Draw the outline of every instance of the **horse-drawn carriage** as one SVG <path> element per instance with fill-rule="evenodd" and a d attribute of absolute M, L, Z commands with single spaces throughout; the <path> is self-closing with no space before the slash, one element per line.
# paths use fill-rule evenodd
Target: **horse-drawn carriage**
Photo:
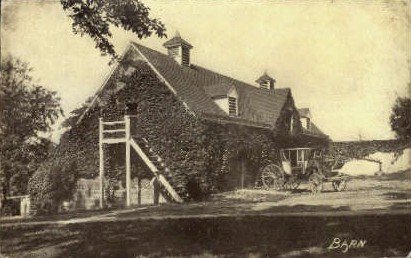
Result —
<path fill-rule="evenodd" d="M 301 182 L 308 181 L 310 189 L 313 193 L 321 192 L 323 188 L 324 183 L 329 182 L 331 183 L 335 191 L 343 191 L 346 187 L 349 177 L 337 171 L 340 168 L 344 165 L 345 160 L 341 159 L 331 158 L 324 155 L 323 151 L 311 148 L 294 148 L 280 150 L 280 156 L 281 160 L 280 164 L 271 163 L 264 167 L 261 172 L 261 181 L 263 186 L 267 189 L 284 190 L 282 189 L 289 190 L 297 189 Z"/>

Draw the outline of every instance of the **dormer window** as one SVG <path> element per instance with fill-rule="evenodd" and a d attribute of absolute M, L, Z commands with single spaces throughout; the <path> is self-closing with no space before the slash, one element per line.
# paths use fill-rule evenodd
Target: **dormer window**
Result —
<path fill-rule="evenodd" d="M 238 115 L 237 98 L 233 97 L 228 97 L 229 114 L 231 116 L 236 116 Z"/>
<path fill-rule="evenodd" d="M 311 130 L 311 114 L 309 109 L 307 108 L 301 108 L 303 109 L 299 109 L 298 111 L 300 115 L 300 121 L 303 128 L 309 131 Z"/>
<path fill-rule="evenodd" d="M 307 118 L 306 121 L 306 129 L 310 131 L 311 129 L 311 123 L 310 118 Z"/>
<path fill-rule="evenodd" d="M 218 107 L 225 113 L 230 116 L 239 116 L 239 95 L 235 85 L 226 82 L 222 82 L 214 85 L 211 85 L 205 88 L 207 93 Z"/>

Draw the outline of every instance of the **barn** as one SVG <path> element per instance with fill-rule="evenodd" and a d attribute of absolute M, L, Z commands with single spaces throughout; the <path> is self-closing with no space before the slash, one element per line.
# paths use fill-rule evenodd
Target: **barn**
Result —
<path fill-rule="evenodd" d="M 326 146 L 330 139 L 315 124 L 308 108 L 298 109 L 295 105 L 291 89 L 279 86 L 273 77 L 264 72 L 252 85 L 191 63 L 193 46 L 177 34 L 162 45 L 166 48 L 163 53 L 133 42 L 129 44 L 121 59 L 96 94 L 71 118 L 70 128 L 62 137 L 54 157 L 67 162 L 76 162 L 80 175 L 77 193 L 72 200 L 79 206 L 98 207 L 115 199 L 122 199 L 124 205 L 203 199 L 210 193 L 254 186 L 259 179 L 260 168 L 268 162 L 278 162 L 278 151 L 285 148 Z M 297 152 L 296 161 L 301 158 Z"/>

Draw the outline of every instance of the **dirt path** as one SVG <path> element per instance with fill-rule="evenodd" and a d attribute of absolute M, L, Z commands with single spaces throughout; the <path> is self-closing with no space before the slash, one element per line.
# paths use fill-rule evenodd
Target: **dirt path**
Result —
<path fill-rule="evenodd" d="M 403 256 L 409 252 L 409 246 L 411 218 L 411 180 L 381 180 L 373 178 L 351 180 L 347 191 L 341 192 L 330 191 L 329 186 L 325 188 L 325 192 L 313 195 L 308 190 L 307 185 L 302 185 L 298 191 L 290 192 L 281 192 L 261 190 L 241 190 L 215 195 L 212 200 L 204 202 L 164 205 L 153 207 L 138 207 L 129 209 L 81 214 L 64 219 L 57 217 L 44 218 L 39 221 L 3 221 L 0 225 L 0 253 L 16 257 L 31 257 L 35 255 L 51 257 L 73 256 L 78 257 L 98 256 L 105 257 L 168 256 L 211 256 L 215 255 L 244 256 L 252 255 L 259 256 L 269 255 L 283 257 L 345 257 L 360 256 L 364 257 Z M 367 240 L 365 248 L 348 250 L 345 254 L 340 247 L 332 251 L 328 247 L 335 238 L 346 240 Z"/>
<path fill-rule="evenodd" d="M 304 214 L 308 216 L 346 216 L 354 214 L 411 214 L 411 181 L 397 180 L 386 181 L 373 179 L 355 179 L 350 182 L 347 190 L 343 192 L 334 192 L 329 185 L 325 187 L 324 192 L 313 195 L 308 190 L 308 186 L 303 184 L 297 192 L 281 192 L 261 190 L 240 190 L 216 195 L 213 199 L 207 202 L 193 203 L 187 203 L 180 205 L 164 205 L 153 207 L 137 207 L 129 209 L 109 211 L 96 214 L 84 215 L 77 217 L 62 219 L 57 218 L 49 219 L 45 218 L 39 221 L 2 221 L 0 227 L 9 227 L 27 225 L 43 225 L 54 224 L 61 225 L 94 222 L 124 221 L 137 220 L 152 220 L 194 218 L 236 217 L 240 216 L 255 215 L 273 216 L 286 215 L 290 216 Z"/>
<path fill-rule="evenodd" d="M 253 209 L 259 211 L 263 211 L 277 207 L 316 206 L 320 211 L 322 206 L 340 210 L 359 211 L 381 211 L 407 210 L 411 210 L 411 181 L 405 181 L 396 180 L 388 181 L 384 181 L 372 179 L 355 179 L 350 181 L 348 189 L 342 192 L 334 192 L 328 184 L 325 188 L 323 192 L 315 195 L 309 194 L 307 185 L 302 185 L 300 190 L 307 190 L 300 193 L 290 195 L 286 198 L 277 202 L 263 202 L 255 204 Z"/>

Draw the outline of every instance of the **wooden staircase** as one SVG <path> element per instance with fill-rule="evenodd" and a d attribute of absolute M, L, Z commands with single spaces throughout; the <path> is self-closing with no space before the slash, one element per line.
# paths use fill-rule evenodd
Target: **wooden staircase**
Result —
<path fill-rule="evenodd" d="M 101 207 L 104 201 L 103 198 L 104 158 L 103 149 L 103 144 L 107 144 L 126 143 L 126 171 L 127 205 L 130 205 L 130 192 L 131 172 L 130 168 L 131 164 L 130 149 L 133 148 L 154 175 L 160 187 L 160 193 L 167 201 L 180 203 L 184 202 L 178 194 L 163 175 L 163 172 L 168 173 L 169 171 L 162 159 L 150 146 L 149 142 L 145 138 L 134 139 L 131 137 L 130 126 L 130 117 L 126 115 L 124 121 L 117 121 L 105 122 L 100 118 L 100 134 L 99 132 L 100 138 L 99 144 L 100 148 L 100 190 L 102 194 L 100 199 Z"/>
<path fill-rule="evenodd" d="M 171 202 L 175 202 L 182 203 L 183 201 L 177 193 L 164 176 L 163 173 L 168 173 L 170 170 L 166 165 L 162 159 L 151 147 L 148 141 L 144 138 L 137 139 L 137 141 L 131 138 L 131 145 L 135 150 L 151 171 L 155 176 L 160 184 L 160 190 L 161 194 L 167 201 Z"/>

